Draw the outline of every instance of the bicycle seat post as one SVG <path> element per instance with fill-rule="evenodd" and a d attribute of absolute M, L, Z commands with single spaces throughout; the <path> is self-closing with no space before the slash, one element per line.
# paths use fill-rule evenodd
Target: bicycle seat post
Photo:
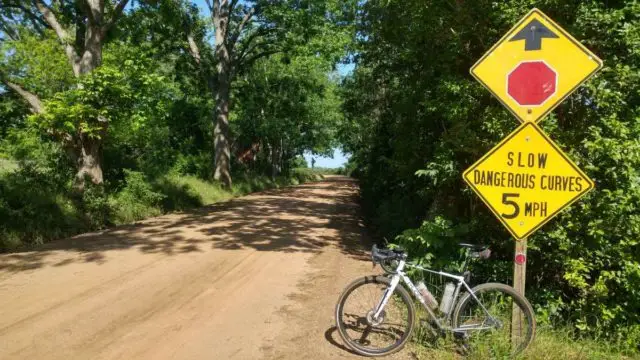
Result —
<path fill-rule="evenodd" d="M 460 271 L 459 271 L 461 274 L 465 272 L 467 264 L 468 264 L 469 256 L 471 251 L 470 248 L 466 248 L 465 251 L 465 258 L 463 263 L 460 268 Z"/>

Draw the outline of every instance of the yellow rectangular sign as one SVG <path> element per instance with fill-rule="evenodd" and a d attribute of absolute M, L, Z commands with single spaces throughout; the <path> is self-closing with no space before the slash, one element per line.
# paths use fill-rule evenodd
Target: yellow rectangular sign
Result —
<path fill-rule="evenodd" d="M 516 239 L 527 237 L 561 211 L 594 187 L 593 183 L 558 147 L 534 122 L 526 122 L 519 127 L 463 173 L 463 178 L 479 196 Z"/>
<path fill-rule="evenodd" d="M 470 73 L 522 122 L 531 121 L 536 122 L 542 119 L 579 86 L 602 67 L 602 61 L 573 37 L 539 10 L 534 8 L 522 19 L 480 59 L 471 69 Z"/>

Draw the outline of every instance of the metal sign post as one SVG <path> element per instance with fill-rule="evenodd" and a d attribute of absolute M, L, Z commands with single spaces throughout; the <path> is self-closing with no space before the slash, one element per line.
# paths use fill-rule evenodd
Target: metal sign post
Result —
<path fill-rule="evenodd" d="M 557 24 L 538 9 L 532 9 L 483 56 L 470 69 L 471 74 L 499 100 L 522 124 L 462 174 L 463 178 L 513 236 L 516 240 L 514 258 L 514 289 L 524 296 L 526 271 L 527 237 L 568 206 L 593 188 L 594 184 L 536 124 L 602 67 L 602 61 Z M 512 318 L 512 337 L 521 336 L 523 319 L 520 311 L 514 306 Z"/>

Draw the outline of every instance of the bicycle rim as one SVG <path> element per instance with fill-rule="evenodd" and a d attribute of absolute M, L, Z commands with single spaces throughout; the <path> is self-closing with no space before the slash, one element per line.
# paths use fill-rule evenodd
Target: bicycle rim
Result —
<path fill-rule="evenodd" d="M 511 287 L 501 284 L 483 284 L 472 290 L 485 309 L 468 294 L 462 299 L 454 315 L 455 322 L 454 326 L 466 333 L 473 351 L 491 357 L 506 355 L 514 356 L 526 349 L 533 339 L 535 328 L 535 320 L 532 309 L 528 301 L 518 294 Z"/>
<path fill-rule="evenodd" d="M 414 316 L 414 310 L 408 294 L 402 287 L 398 286 L 378 319 L 373 318 L 373 313 L 389 285 L 389 280 L 383 276 L 360 278 L 347 287 L 340 298 L 336 310 L 336 324 L 342 338 L 346 345 L 359 354 L 367 356 L 380 356 L 387 355 L 401 349 L 410 336 L 413 328 Z"/>

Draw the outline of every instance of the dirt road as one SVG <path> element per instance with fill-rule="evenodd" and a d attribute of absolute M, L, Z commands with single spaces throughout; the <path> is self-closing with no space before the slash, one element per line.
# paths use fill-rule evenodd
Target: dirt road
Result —
<path fill-rule="evenodd" d="M 347 178 L 333 177 L 322 182 L 252 195 L 184 214 L 173 214 L 97 233 L 83 235 L 46 245 L 33 252 L 0 255 L 0 359 L 325 359 L 360 358 L 345 351 L 333 326 L 333 312 L 336 300 L 343 287 L 355 277 L 371 273 L 371 263 L 367 261 L 368 246 L 356 201 L 357 185 Z"/>

